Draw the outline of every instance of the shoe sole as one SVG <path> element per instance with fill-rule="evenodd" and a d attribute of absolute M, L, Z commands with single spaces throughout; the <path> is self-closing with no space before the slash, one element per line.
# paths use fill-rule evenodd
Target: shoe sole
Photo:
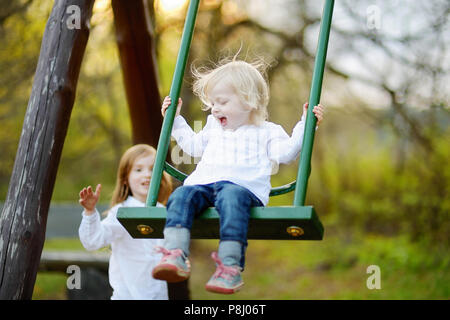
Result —
<path fill-rule="evenodd" d="M 233 288 L 225 288 L 217 286 L 211 285 L 206 285 L 205 288 L 207 291 L 215 293 L 224 294 L 232 294 L 238 291 L 242 288 L 243 284 L 243 283 Z"/>
<path fill-rule="evenodd" d="M 186 272 L 182 270 L 178 269 L 178 268 L 171 264 L 161 264 L 154 268 L 153 272 L 152 273 L 153 278 L 166 281 L 170 283 L 180 282 L 188 279 L 190 274 L 190 272 Z"/>

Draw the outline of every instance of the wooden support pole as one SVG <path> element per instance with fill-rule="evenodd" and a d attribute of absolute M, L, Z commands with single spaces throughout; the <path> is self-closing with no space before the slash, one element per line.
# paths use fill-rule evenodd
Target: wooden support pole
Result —
<path fill-rule="evenodd" d="M 114 14 L 114 18 L 116 34 L 116 40 L 118 45 L 124 83 L 130 116 L 132 124 L 132 139 L 134 144 L 139 143 L 148 143 L 156 148 L 162 124 L 162 116 L 160 111 L 161 105 L 158 83 L 158 75 L 153 38 L 153 31 L 149 16 L 148 7 L 149 4 L 147 0 L 124 1 L 122 0 L 112 0 L 112 6 Z"/>
<path fill-rule="evenodd" d="M 89 34 L 89 26 L 94 0 L 56 0 L 46 26 L 41 46 L 40 54 L 17 153 L 6 200 L 0 216 L 0 299 L 31 299 L 44 243 L 48 211 L 58 167 L 73 105 L 79 73 Z"/>

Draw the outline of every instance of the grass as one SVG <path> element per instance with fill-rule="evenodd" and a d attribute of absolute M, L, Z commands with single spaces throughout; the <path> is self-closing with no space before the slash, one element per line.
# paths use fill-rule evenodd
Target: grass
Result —
<path fill-rule="evenodd" d="M 39 272 L 37 276 L 32 298 L 34 300 L 66 300 L 66 287 L 67 275 L 62 273 L 54 272 Z"/>
<path fill-rule="evenodd" d="M 192 240 L 191 253 L 192 272 L 190 281 L 191 299 L 221 299 L 232 300 L 251 299 L 290 300 L 313 299 L 450 299 L 450 258 L 447 248 L 436 248 L 432 250 L 419 243 L 410 243 L 406 238 L 401 236 L 390 238 L 372 235 L 326 235 L 323 241 L 271 241 L 251 240 L 247 251 L 246 266 L 243 276 L 245 284 L 242 290 L 234 295 L 223 296 L 207 292 L 203 287 L 216 268 L 209 254 L 217 248 L 218 240 Z M 65 299 L 65 286 L 67 275 L 62 274 L 38 273 L 33 299 Z M 83 250 L 78 238 L 71 240 L 54 240 L 46 242 L 44 249 L 49 250 Z M 368 290 L 366 282 L 370 274 L 366 274 L 369 265 L 378 265 L 381 271 L 381 289 Z"/>
<path fill-rule="evenodd" d="M 217 241 L 196 240 L 193 245 L 192 263 L 193 267 L 191 286 L 193 299 L 317 299 L 446 299 L 450 298 L 449 282 L 450 278 L 448 253 L 438 250 L 431 252 L 420 245 L 410 243 L 402 237 L 390 238 L 374 236 L 352 238 L 328 237 L 319 242 L 250 241 L 247 256 L 246 269 L 243 274 L 245 284 L 242 291 L 232 296 L 221 296 L 206 292 L 203 287 L 214 269 L 212 260 L 206 259 L 211 251 L 216 250 Z M 366 282 L 370 275 L 366 271 L 369 265 L 379 265 L 381 272 L 381 289 L 367 289 Z"/>

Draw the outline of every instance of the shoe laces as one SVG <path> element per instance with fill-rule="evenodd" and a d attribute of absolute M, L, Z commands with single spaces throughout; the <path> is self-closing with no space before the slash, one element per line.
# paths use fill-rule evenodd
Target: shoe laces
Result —
<path fill-rule="evenodd" d="M 227 266 L 223 264 L 221 260 L 218 256 L 217 252 L 213 252 L 211 255 L 212 259 L 215 261 L 217 266 L 216 271 L 213 276 L 214 278 L 218 278 L 220 277 L 229 280 L 231 280 L 233 276 L 239 275 L 240 271 L 241 270 L 237 267 L 233 266 Z"/>
<path fill-rule="evenodd" d="M 175 249 L 169 250 L 161 246 L 155 246 L 155 248 L 154 248 L 156 253 L 162 253 L 163 255 L 163 256 L 162 260 L 165 261 L 169 258 L 176 258 L 180 256 L 185 260 L 185 258 L 182 250 L 180 249 Z"/>

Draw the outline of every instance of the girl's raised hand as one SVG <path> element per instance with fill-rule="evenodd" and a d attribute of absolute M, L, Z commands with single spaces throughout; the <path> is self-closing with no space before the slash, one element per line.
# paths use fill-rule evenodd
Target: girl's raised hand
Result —
<path fill-rule="evenodd" d="M 324 107 L 320 104 L 319 104 L 312 109 L 314 110 L 312 110 L 315 115 L 317 119 L 316 125 L 319 126 L 320 123 L 322 122 L 324 113 Z M 308 105 L 307 101 L 303 106 L 303 114 L 307 115 L 306 114 L 308 106 Z"/>
<path fill-rule="evenodd" d="M 94 193 L 91 187 L 91 186 L 82 189 L 79 194 L 80 197 L 79 202 L 85 209 L 87 215 L 91 215 L 95 212 L 95 208 L 96 204 L 97 203 L 100 196 L 101 188 L 101 184 L 98 184 Z"/>
<path fill-rule="evenodd" d="M 164 100 L 162 106 L 161 111 L 163 118 L 165 115 L 166 111 L 170 105 L 171 103 L 171 98 L 168 96 L 166 96 Z M 182 104 L 182 99 L 180 98 L 179 97 L 178 104 L 175 117 L 181 114 L 180 113 L 180 112 Z"/>

